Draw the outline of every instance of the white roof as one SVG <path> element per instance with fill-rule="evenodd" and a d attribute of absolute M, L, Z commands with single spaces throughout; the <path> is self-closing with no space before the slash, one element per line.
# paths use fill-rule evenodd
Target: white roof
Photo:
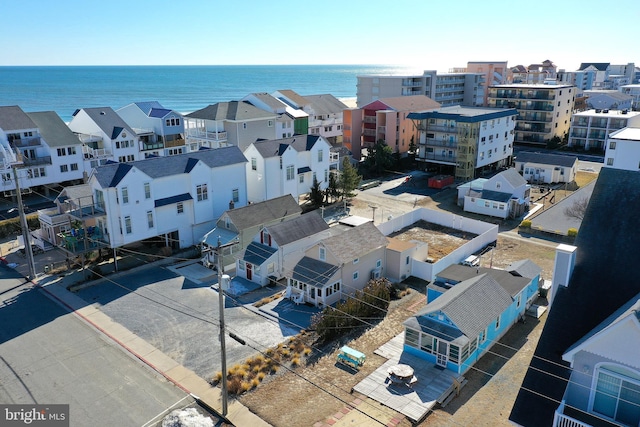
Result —
<path fill-rule="evenodd" d="M 609 137 L 611 139 L 622 139 L 627 140 L 640 141 L 640 128 L 632 128 L 628 127 L 619 130 L 610 134 Z"/>

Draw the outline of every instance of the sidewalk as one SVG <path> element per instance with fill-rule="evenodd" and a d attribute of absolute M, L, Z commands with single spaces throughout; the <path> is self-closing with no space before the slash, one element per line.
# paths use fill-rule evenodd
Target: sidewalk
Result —
<path fill-rule="evenodd" d="M 121 347 L 184 391 L 191 394 L 219 414 L 222 414 L 222 405 L 221 390 L 211 385 L 192 371 L 179 364 L 169 357 L 121 325 L 115 322 L 95 307 L 66 289 L 68 285 L 74 283 L 73 274 L 64 277 L 46 276 L 40 277 L 34 282 L 51 298 L 68 309 L 101 333 L 108 337 Z M 227 418 L 229 422 L 236 426 L 270 426 L 238 401 L 229 399 Z"/>

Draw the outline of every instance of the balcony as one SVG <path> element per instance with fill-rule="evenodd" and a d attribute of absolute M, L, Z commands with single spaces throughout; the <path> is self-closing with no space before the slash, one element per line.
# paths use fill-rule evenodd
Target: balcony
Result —
<path fill-rule="evenodd" d="M 457 161 L 456 157 L 451 157 L 444 155 L 440 155 L 433 153 L 426 153 L 421 159 L 421 160 L 426 161 L 436 161 L 445 164 L 457 165 Z"/>
<path fill-rule="evenodd" d="M 588 120 L 586 119 L 581 118 L 576 120 L 575 120 L 572 126 L 587 127 L 588 125 Z"/>
<path fill-rule="evenodd" d="M 527 132 L 544 133 L 548 133 L 552 131 L 552 128 L 549 126 L 535 124 L 521 123 L 521 122 L 516 124 L 515 130 L 520 131 Z"/>
<path fill-rule="evenodd" d="M 22 156 L 22 161 L 25 166 L 33 166 L 46 164 L 49 165 L 52 165 L 51 156 L 39 156 L 34 158 L 30 158 L 25 156 Z"/>
<path fill-rule="evenodd" d="M 374 116 L 364 116 L 363 118 L 363 122 L 366 123 L 375 123 L 376 121 L 376 117 Z"/>
<path fill-rule="evenodd" d="M 69 215 L 79 220 L 83 220 L 91 218 L 106 216 L 106 213 L 104 204 L 98 203 L 92 203 L 85 206 L 73 207 L 67 212 Z"/>
<path fill-rule="evenodd" d="M 161 142 L 145 142 L 143 141 L 141 145 L 141 151 L 160 149 L 164 148 L 164 144 Z"/>
<path fill-rule="evenodd" d="M 334 164 L 339 162 L 339 153 L 335 152 L 330 152 L 329 155 L 329 162 L 330 164 Z"/>
<path fill-rule="evenodd" d="M 555 100 L 555 93 L 548 91 L 526 90 L 525 91 L 519 90 L 492 90 L 489 96 L 492 98 L 521 99 L 551 100 Z"/>
<path fill-rule="evenodd" d="M 565 415 L 565 411 L 571 413 L 571 415 L 580 416 L 580 418 L 593 419 L 597 421 L 601 419 L 592 416 L 579 410 L 568 407 L 567 408 L 563 399 L 560 405 L 555 412 L 552 427 L 593 427 L 593 425 L 586 422 L 581 421 L 566 414 Z M 606 423 L 607 425 L 611 425 L 613 423 Z"/>
<path fill-rule="evenodd" d="M 363 131 L 363 135 L 368 136 L 376 136 L 377 133 L 375 129 L 364 129 Z"/>
<path fill-rule="evenodd" d="M 457 133 L 457 127 L 454 125 L 455 126 L 429 125 L 428 128 L 429 131 L 440 132 L 453 133 Z"/>
<path fill-rule="evenodd" d="M 165 148 L 181 147 L 185 145 L 185 139 L 175 139 L 173 140 L 169 140 L 165 141 Z"/>
<path fill-rule="evenodd" d="M 18 139 L 14 139 L 10 141 L 12 146 L 16 148 L 30 147 L 41 146 L 42 144 L 41 139 L 38 135 L 34 137 L 25 137 Z"/>
<path fill-rule="evenodd" d="M 605 120 L 592 120 L 590 127 L 593 128 L 599 128 L 606 129 L 607 125 L 607 121 Z"/>
<path fill-rule="evenodd" d="M 450 141 L 446 139 L 427 138 L 424 144 L 421 145 L 442 147 L 455 148 L 457 145 L 456 141 Z"/>
<path fill-rule="evenodd" d="M 60 239 L 60 247 L 66 251 L 75 254 L 86 253 L 86 252 L 108 247 L 109 245 L 108 238 L 101 232 L 100 228 L 91 226 L 84 228 L 76 228 L 72 229 L 68 232 L 59 233 L 58 236 Z"/>
<path fill-rule="evenodd" d="M 95 148 L 95 149 L 85 145 L 82 146 L 83 155 L 85 159 L 97 159 L 109 157 L 112 155 L 110 151 L 106 149 L 102 148 Z"/>
<path fill-rule="evenodd" d="M 83 144 L 89 144 L 94 146 L 95 147 L 96 146 L 103 141 L 102 137 L 98 135 L 89 134 L 85 134 L 79 133 L 81 134 L 76 134 L 80 140 Z"/>
<path fill-rule="evenodd" d="M 187 137 L 203 139 L 217 141 L 227 141 L 227 131 L 214 132 L 206 131 L 200 128 L 195 129 L 191 128 L 186 131 Z"/>
<path fill-rule="evenodd" d="M 58 208 L 48 208 L 50 209 L 39 210 L 37 211 L 38 215 L 38 220 L 42 223 L 46 224 L 53 227 L 58 226 L 69 223 L 69 219 L 66 213 L 60 213 Z"/>

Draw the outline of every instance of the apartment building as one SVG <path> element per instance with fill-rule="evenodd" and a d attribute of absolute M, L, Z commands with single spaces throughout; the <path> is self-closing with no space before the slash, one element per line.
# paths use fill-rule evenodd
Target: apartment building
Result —
<path fill-rule="evenodd" d="M 549 60 L 546 60 L 538 64 L 531 64 L 526 67 L 521 65 L 511 68 L 511 83 L 538 84 L 542 84 L 550 79 L 555 80 L 557 76 L 557 68 L 553 62 Z"/>
<path fill-rule="evenodd" d="M 479 73 L 484 75 L 483 97 L 485 107 L 488 97 L 488 88 L 492 86 L 509 83 L 509 74 L 508 61 L 495 61 L 491 62 L 481 61 L 469 61 L 466 68 L 466 72 L 471 73 Z"/>
<path fill-rule="evenodd" d="M 406 156 L 413 141 L 417 145 L 419 134 L 412 120 L 408 119 L 408 115 L 413 112 L 429 110 L 441 107 L 438 103 L 423 95 L 414 95 L 380 99 L 356 109 L 348 109 L 343 112 L 345 127 L 343 138 L 343 143 L 352 153 L 354 159 L 360 160 L 362 156 L 362 150 L 374 146 L 377 141 L 382 140 L 396 153 L 402 156 Z"/>
<path fill-rule="evenodd" d="M 635 171 L 640 171 L 640 127 L 628 127 L 614 132 L 610 134 L 606 144 L 605 161 L 605 167 Z"/>
<path fill-rule="evenodd" d="M 640 84 L 630 84 L 628 85 L 624 85 L 619 88 L 619 91 L 632 97 L 632 108 L 635 110 L 640 110 Z"/>
<path fill-rule="evenodd" d="M 545 145 L 554 137 L 562 138 L 569 132 L 571 116 L 574 106 L 576 89 L 572 85 L 557 85 L 539 84 L 533 85 L 521 84 L 496 85 L 489 89 L 489 107 L 498 108 L 515 108 L 518 112 L 516 123 L 514 144 Z"/>
<path fill-rule="evenodd" d="M 357 76 L 357 107 L 360 108 L 378 99 L 389 98 L 404 96 L 423 95 L 429 97 L 443 106 L 455 105 L 476 106 L 484 106 L 485 80 L 485 73 L 472 73 L 468 72 L 437 74 L 436 70 L 425 70 L 422 75 L 397 75 L 387 76 L 379 75 Z"/>
<path fill-rule="evenodd" d="M 514 131 L 518 112 L 514 109 L 451 106 L 435 109 L 431 111 L 411 113 L 407 117 L 414 121 L 419 132 L 417 161 L 423 162 L 426 168 L 438 168 L 439 172 L 453 175 L 460 180 L 469 180 L 475 178 L 484 169 L 493 169 L 510 165 L 513 154 Z"/>
<path fill-rule="evenodd" d="M 572 116 L 571 127 L 568 142 L 568 146 L 604 153 L 607 139 L 611 133 L 627 127 L 640 127 L 640 112 L 627 111 L 623 110 L 609 110 L 591 109 L 583 112 L 576 113 Z"/>

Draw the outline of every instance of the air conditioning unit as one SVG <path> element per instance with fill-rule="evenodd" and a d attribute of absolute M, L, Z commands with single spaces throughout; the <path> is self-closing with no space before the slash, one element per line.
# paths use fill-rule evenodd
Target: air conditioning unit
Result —
<path fill-rule="evenodd" d="M 377 268 L 371 271 L 371 279 L 377 279 L 381 278 L 381 268 Z"/>

